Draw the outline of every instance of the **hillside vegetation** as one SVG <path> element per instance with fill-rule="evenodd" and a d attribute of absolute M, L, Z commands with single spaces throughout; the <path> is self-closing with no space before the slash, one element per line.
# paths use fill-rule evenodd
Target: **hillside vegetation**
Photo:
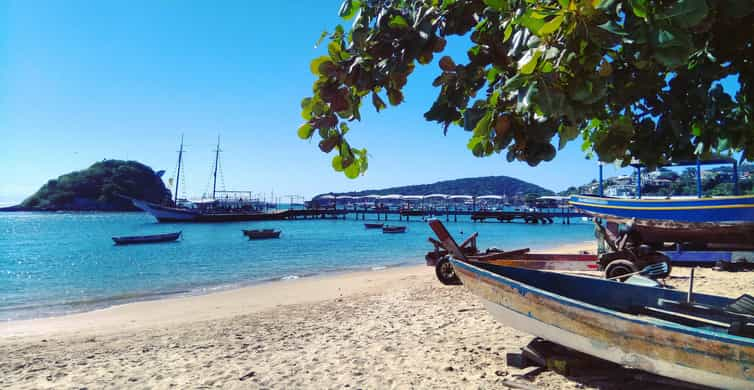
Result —
<path fill-rule="evenodd" d="M 149 167 L 136 161 L 105 160 L 96 163 L 86 169 L 69 173 L 48 181 L 34 194 L 25 200 L 21 205 L 24 209 L 41 210 L 96 210 L 119 211 L 135 210 L 130 201 L 120 198 L 117 194 L 138 198 L 157 203 L 170 199 L 170 192 L 165 186 L 160 176 Z"/>
<path fill-rule="evenodd" d="M 666 180 L 655 180 L 646 177 L 642 179 L 642 195 L 653 196 L 674 196 L 697 195 L 696 168 L 688 168 L 678 173 L 665 169 L 660 170 L 660 178 Z M 706 196 L 734 195 L 733 172 L 730 167 L 717 167 L 712 169 L 702 171 L 702 192 Z M 754 165 L 746 164 L 740 166 L 738 170 L 739 178 L 739 191 L 740 195 L 749 194 L 754 194 Z M 559 195 L 585 194 L 597 194 L 598 182 L 594 179 L 592 182 L 579 186 L 569 187 Z M 618 185 L 614 176 L 604 180 L 604 189 Z M 635 186 L 635 176 L 631 176 L 630 186 Z"/>
<path fill-rule="evenodd" d="M 354 192 L 340 193 L 334 195 L 345 195 L 358 196 L 375 194 L 380 195 L 394 194 L 409 195 L 445 194 L 452 195 L 471 195 L 475 196 L 488 195 L 504 195 L 508 197 L 524 196 L 528 194 L 545 195 L 552 195 L 553 192 L 537 185 L 514 178 L 506 176 L 490 176 L 486 177 L 466 178 L 442 181 L 430 184 L 404 186 Z"/>

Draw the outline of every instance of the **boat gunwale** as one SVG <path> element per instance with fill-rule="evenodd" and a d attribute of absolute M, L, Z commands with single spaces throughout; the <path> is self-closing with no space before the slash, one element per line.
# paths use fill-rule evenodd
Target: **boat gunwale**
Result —
<path fill-rule="evenodd" d="M 748 204 L 715 205 L 706 205 L 684 206 L 649 207 L 614 205 L 606 205 L 595 203 L 587 203 L 575 201 L 569 201 L 569 204 L 573 205 L 579 209 L 579 206 L 600 208 L 632 210 L 656 210 L 660 211 L 677 210 L 699 210 L 722 209 L 749 208 L 754 208 L 754 203 Z"/>
<path fill-rule="evenodd" d="M 707 201 L 724 200 L 747 199 L 754 201 L 754 195 L 727 195 L 710 197 L 706 197 L 698 198 L 700 197 L 654 199 L 638 198 L 623 198 L 592 195 L 584 194 L 586 195 L 571 195 L 570 198 L 578 197 L 581 198 L 600 199 L 605 200 L 628 201 L 645 202 L 649 203 L 656 202 L 667 202 L 671 201 L 676 202 L 684 202 Z"/>
<path fill-rule="evenodd" d="M 521 288 L 542 296 L 564 305 L 581 309 L 623 320 L 636 324 L 654 326 L 672 332 L 679 332 L 691 336 L 709 339 L 720 342 L 729 342 L 748 347 L 754 348 L 754 338 L 743 337 L 684 325 L 648 316 L 640 316 L 609 309 L 547 291 L 515 280 L 459 260 L 451 259 L 452 265 L 461 267 L 461 272 L 473 277 L 479 277 L 481 282 L 496 286 L 496 284 L 485 281 L 483 277 L 500 282 L 521 292 Z M 523 315 L 527 315 L 507 306 L 503 306 L 509 309 Z M 555 324 L 549 324 L 553 326 L 560 328 Z M 492 302 L 502 306 L 499 302 Z M 700 296 L 709 294 L 696 294 Z M 613 281 L 613 283 L 622 283 Z M 562 274 L 568 276 L 572 275 Z"/>

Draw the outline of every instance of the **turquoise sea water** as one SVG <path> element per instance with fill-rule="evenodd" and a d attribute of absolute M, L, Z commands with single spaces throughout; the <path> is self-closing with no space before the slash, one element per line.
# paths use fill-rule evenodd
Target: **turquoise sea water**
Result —
<path fill-rule="evenodd" d="M 176 294 L 195 294 L 257 282 L 302 277 L 328 272 L 424 263 L 424 254 L 431 249 L 426 237 L 434 236 L 427 225 L 421 221 L 399 222 L 392 216 L 391 224 L 408 225 L 406 234 L 384 234 L 379 230 L 368 230 L 352 216 L 345 220 L 315 220 L 194 224 L 158 224 L 152 217 L 142 213 L 20 213 L 0 213 L 0 320 L 31 318 L 99 308 L 135 300 L 150 299 Z M 583 222 L 564 225 L 558 221 L 551 225 L 532 225 L 520 223 L 471 223 L 466 216 L 462 222 L 447 222 L 448 230 L 458 239 L 478 230 L 480 248 L 494 246 L 506 249 L 528 247 L 539 249 L 592 239 L 592 225 Z M 114 247 L 111 236 L 164 233 L 183 230 L 183 238 L 180 242 Z M 282 239 L 251 241 L 242 236 L 241 229 L 276 228 L 283 230 Z"/>

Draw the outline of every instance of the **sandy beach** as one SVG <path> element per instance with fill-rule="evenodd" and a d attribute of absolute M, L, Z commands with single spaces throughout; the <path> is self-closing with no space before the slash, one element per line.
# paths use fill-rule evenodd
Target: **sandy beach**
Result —
<path fill-rule="evenodd" d="M 530 335 L 498 324 L 462 286 L 442 286 L 435 278 L 433 269 L 425 266 L 411 266 L 275 282 L 205 295 L 133 303 L 75 315 L 0 324 L 0 387 L 7 388 L 375 388 L 501 388 L 520 386 L 552 389 L 585 388 L 615 389 L 630 388 L 669 388 L 635 381 L 633 373 L 595 370 L 568 377 L 537 368 L 519 369 L 506 366 L 506 352 L 517 352 L 534 338 Z M 735 297 L 752 289 L 754 272 L 733 273 L 702 269 L 696 273 L 695 291 Z M 676 268 L 668 282 L 678 288 L 686 288 L 688 269 Z M 557 249 L 563 253 L 594 247 L 586 242 Z"/>

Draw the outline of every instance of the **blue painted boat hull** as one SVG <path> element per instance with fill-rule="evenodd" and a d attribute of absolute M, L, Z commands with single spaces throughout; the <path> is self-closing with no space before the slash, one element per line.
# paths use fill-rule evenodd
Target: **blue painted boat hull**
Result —
<path fill-rule="evenodd" d="M 454 269 L 466 288 L 479 297 L 490 312 L 497 320 L 509 326 L 581 352 L 619 364 L 688 382 L 724 389 L 754 389 L 754 338 L 728 334 L 726 327 L 691 326 L 646 315 L 648 308 L 662 307 L 659 300 L 685 301 L 685 293 L 673 290 L 633 285 L 601 279 L 480 263 L 469 263 L 451 260 Z M 695 303 L 724 308 L 733 299 L 703 294 L 694 294 Z"/>
<path fill-rule="evenodd" d="M 651 243 L 674 242 L 683 242 L 710 244 L 733 244 L 745 247 L 754 246 L 754 196 L 740 196 L 715 198 L 659 199 L 623 199 L 593 196 L 579 195 L 571 197 L 570 204 L 585 214 L 621 223 L 629 223 L 642 242 Z"/>

